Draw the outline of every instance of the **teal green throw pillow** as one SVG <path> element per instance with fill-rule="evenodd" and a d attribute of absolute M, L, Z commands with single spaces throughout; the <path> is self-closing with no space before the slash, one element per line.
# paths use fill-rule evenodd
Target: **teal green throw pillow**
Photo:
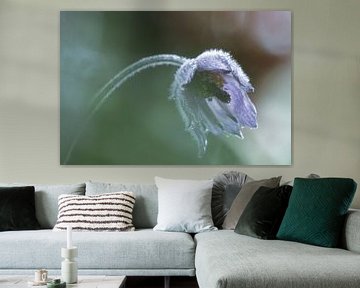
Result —
<path fill-rule="evenodd" d="M 338 247 L 341 232 L 343 227 L 344 219 L 355 193 L 357 184 L 354 180 L 347 178 L 321 178 L 315 179 L 295 178 L 294 185 L 286 212 L 277 234 L 277 239 L 284 240 L 293 241 L 325 247 Z"/>

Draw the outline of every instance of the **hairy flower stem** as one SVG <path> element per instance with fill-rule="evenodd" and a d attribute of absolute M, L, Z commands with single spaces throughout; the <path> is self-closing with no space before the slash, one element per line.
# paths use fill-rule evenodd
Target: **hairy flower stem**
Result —
<path fill-rule="evenodd" d="M 118 73 L 101 88 L 98 93 L 95 94 L 94 98 L 91 102 L 90 107 L 90 112 L 81 127 L 79 132 L 75 136 L 65 157 L 64 164 L 68 164 L 71 157 L 72 153 L 76 146 L 82 134 L 90 121 L 95 114 L 109 98 L 113 93 L 116 89 L 120 88 L 122 84 L 131 78 L 138 73 L 146 69 L 151 68 L 162 65 L 171 65 L 180 67 L 188 58 L 170 54 L 162 54 L 144 58 L 132 64 Z"/>

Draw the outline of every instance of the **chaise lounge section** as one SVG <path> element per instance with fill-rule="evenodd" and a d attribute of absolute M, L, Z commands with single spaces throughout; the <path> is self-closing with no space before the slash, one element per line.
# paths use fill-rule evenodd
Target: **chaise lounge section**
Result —
<path fill-rule="evenodd" d="M 237 234 L 229 230 L 225 230 L 199 234 L 195 235 L 196 248 L 195 263 L 197 280 L 200 288 L 260 288 L 267 287 L 286 288 L 291 287 L 298 288 L 307 287 L 318 288 L 322 287 L 333 288 L 348 288 L 359 287 L 360 277 L 359 271 L 360 267 L 360 211 L 350 211 L 347 217 L 344 234 L 344 243 L 349 250 L 338 248 L 328 248 L 288 241 L 274 240 L 264 240 Z"/>

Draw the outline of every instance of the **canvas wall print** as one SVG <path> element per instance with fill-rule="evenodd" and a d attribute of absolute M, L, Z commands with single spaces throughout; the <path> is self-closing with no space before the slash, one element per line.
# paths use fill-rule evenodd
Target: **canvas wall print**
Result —
<path fill-rule="evenodd" d="M 60 19 L 60 164 L 65 165 L 291 165 L 291 93 L 292 35 L 290 11 L 120 11 L 61 11 Z"/>

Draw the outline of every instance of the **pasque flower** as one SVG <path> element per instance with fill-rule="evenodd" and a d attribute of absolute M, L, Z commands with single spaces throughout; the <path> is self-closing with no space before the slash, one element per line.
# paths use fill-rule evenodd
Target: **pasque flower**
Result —
<path fill-rule="evenodd" d="M 247 94 L 254 90 L 247 76 L 236 61 L 227 53 L 221 50 L 210 50 L 204 52 L 194 59 L 189 59 L 185 61 L 175 74 L 175 79 L 172 85 L 171 94 L 171 99 L 175 100 L 186 126 L 186 130 L 189 131 L 197 142 L 199 156 L 201 156 L 206 152 L 207 144 L 207 133 L 211 133 L 215 135 L 223 135 L 227 136 L 232 135 L 243 138 L 242 130 L 244 127 L 257 128 L 257 110 Z"/>
<path fill-rule="evenodd" d="M 144 58 L 122 70 L 103 86 L 95 96 L 90 106 L 90 112 L 82 127 L 85 128 L 93 116 L 108 98 L 126 81 L 145 69 L 163 65 L 171 65 L 179 67 L 175 74 L 174 80 L 171 86 L 171 92 L 170 99 L 174 100 L 185 124 L 185 128 L 193 137 L 197 144 L 198 156 L 202 157 L 205 153 L 207 148 L 207 134 L 235 136 L 243 139 L 242 128 L 257 128 L 257 110 L 247 94 L 254 90 L 247 76 L 237 62 L 227 53 L 221 50 L 207 50 L 195 58 L 191 59 L 169 54 L 156 55 Z M 74 137 L 64 162 L 67 163 L 78 141 L 82 131 Z"/>

